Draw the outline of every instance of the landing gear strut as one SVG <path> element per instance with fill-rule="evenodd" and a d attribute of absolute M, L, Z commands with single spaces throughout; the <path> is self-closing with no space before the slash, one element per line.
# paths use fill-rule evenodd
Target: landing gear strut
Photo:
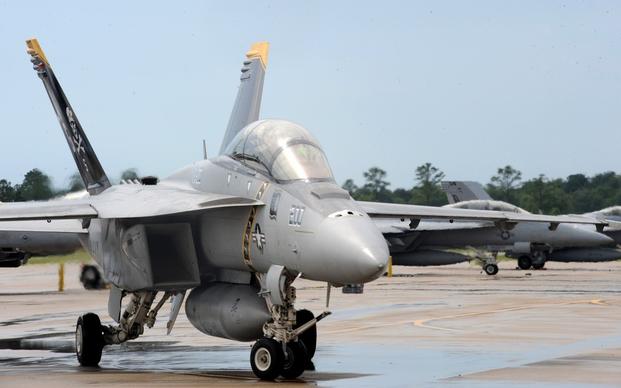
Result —
<path fill-rule="evenodd" d="M 145 324 L 150 328 L 154 325 L 157 313 L 164 303 L 172 294 L 166 292 L 154 309 L 150 309 L 158 292 L 134 292 L 131 299 L 122 315 L 119 324 L 115 326 L 102 326 L 98 316 L 93 313 L 88 313 L 79 317 L 76 325 L 75 342 L 76 355 L 80 365 L 93 367 L 98 365 L 101 359 L 103 346 L 113 344 L 119 344 L 136 338 L 143 333 Z"/>
<path fill-rule="evenodd" d="M 251 367 L 256 376 L 263 380 L 272 380 L 279 376 L 289 379 L 295 379 L 312 366 L 311 360 L 315 353 L 317 336 L 316 327 L 317 322 L 329 315 L 329 312 L 325 312 L 316 317 L 308 310 L 296 311 L 294 307 L 296 296 L 296 289 L 291 285 L 295 279 L 283 266 L 272 266 L 266 275 L 258 276 L 262 286 L 261 294 L 265 299 L 273 318 L 263 326 L 264 337 L 258 340 L 253 346 L 250 357 Z"/>

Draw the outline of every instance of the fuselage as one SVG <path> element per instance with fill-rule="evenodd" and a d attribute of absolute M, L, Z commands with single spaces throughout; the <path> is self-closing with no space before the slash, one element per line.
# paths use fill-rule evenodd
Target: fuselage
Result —
<path fill-rule="evenodd" d="M 247 167 L 243 164 L 226 156 L 221 156 L 213 160 L 199 161 L 173 175 L 169 180 L 173 182 L 183 182 L 190 178 L 191 186 L 200 191 L 238 196 L 261 201 L 266 205 L 257 208 L 254 214 L 246 209 L 239 209 L 237 218 L 230 220 L 230 209 L 205 214 L 201 223 L 201 260 L 206 268 L 213 267 L 244 271 L 251 269 L 265 273 L 271 265 L 282 265 L 306 278 L 341 284 L 371 281 L 383 273 L 388 259 L 388 251 L 386 242 L 369 217 L 360 210 L 349 194 L 332 181 L 299 181 L 280 183 Z M 248 222 L 253 224 L 248 234 L 246 227 Z"/>
<path fill-rule="evenodd" d="M 207 209 L 185 218 L 172 217 L 168 225 L 150 224 L 150 220 L 92 219 L 85 243 L 93 256 L 103 267 L 105 278 L 122 289 L 169 288 L 191 288 L 198 281 L 191 274 L 197 265 L 201 283 L 210 281 L 247 282 L 252 272 L 266 273 L 272 264 L 284 266 L 290 272 L 305 278 L 335 284 L 362 283 L 377 279 L 385 270 L 389 254 L 385 239 L 372 221 L 348 194 L 335 183 L 323 154 L 305 129 L 291 123 L 276 120 L 253 123 L 238 136 L 255 136 L 254 142 L 265 148 L 263 142 L 277 148 L 265 151 L 268 156 L 283 157 L 270 164 L 274 174 L 250 166 L 250 161 L 236 159 L 237 151 L 208 160 L 202 160 L 179 170 L 157 184 L 179 189 L 258 200 L 262 205 Z M 117 198 L 121 189 L 116 185 L 99 194 L 100 200 Z M 320 178 L 295 176 L 304 168 L 318 174 L 330 174 Z M 280 133 L 286 140 L 270 143 L 270 135 Z M 246 156 L 255 166 L 267 164 L 254 157 Z M 156 236 L 169 236 L 170 244 L 164 245 Z M 283 180 L 276 178 L 277 174 L 296 178 Z M 301 152 L 306 159 L 296 159 L 296 152 Z M 178 266 L 170 264 L 169 260 L 178 260 Z M 251 141 L 235 140 L 243 145 Z M 169 251 L 170 258 L 160 252 Z M 268 134 L 256 133 L 268 129 Z"/>

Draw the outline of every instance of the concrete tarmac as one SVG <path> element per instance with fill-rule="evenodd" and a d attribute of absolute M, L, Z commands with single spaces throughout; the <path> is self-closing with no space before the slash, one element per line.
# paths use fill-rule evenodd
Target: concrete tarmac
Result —
<path fill-rule="evenodd" d="M 547 263 L 544 271 L 520 271 L 514 269 L 515 262 L 502 262 L 498 276 L 489 277 L 468 264 L 440 267 L 413 268 L 395 267 L 393 278 L 382 278 L 366 286 L 363 295 L 347 295 L 333 288 L 330 310 L 334 313 L 319 324 L 318 349 L 315 358 L 316 371 L 307 372 L 296 381 L 280 381 L 280 385 L 347 386 L 455 386 L 459 387 L 538 386 L 621 386 L 621 262 L 597 263 Z M 165 326 L 170 305 L 164 305 L 155 326 L 135 341 L 105 348 L 100 368 L 79 368 L 73 352 L 73 331 L 78 314 L 90 311 L 101 315 L 103 323 L 112 323 L 107 316 L 107 291 L 85 291 L 78 282 L 79 265 L 67 265 L 65 273 L 66 291 L 57 293 L 58 265 L 28 265 L 21 268 L 0 269 L 0 386 L 57 387 L 73 386 L 190 387 L 262 384 L 252 374 L 248 360 L 251 344 L 205 336 L 193 328 L 182 313 L 171 335 L 167 337 Z M 321 313 L 325 304 L 325 285 L 297 279 L 298 307 Z"/>

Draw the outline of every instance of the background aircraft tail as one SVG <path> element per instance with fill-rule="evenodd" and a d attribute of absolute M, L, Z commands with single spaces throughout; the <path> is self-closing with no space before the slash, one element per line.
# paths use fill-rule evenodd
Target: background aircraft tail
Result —
<path fill-rule="evenodd" d="M 96 195 L 111 186 L 110 182 L 103 169 L 94 151 L 51 68 L 37 40 L 31 39 L 26 41 L 28 47 L 27 52 L 32 56 L 31 61 L 49 96 L 81 176 L 89 194 Z"/>
<path fill-rule="evenodd" d="M 441 184 L 442 190 L 446 193 L 449 203 L 454 203 L 471 200 L 490 200 L 492 199 L 480 183 L 472 181 L 443 181 Z"/>
<path fill-rule="evenodd" d="M 265 73 L 268 59 L 269 43 L 265 42 L 259 42 L 252 45 L 250 49 L 246 54 L 246 59 L 243 63 L 240 80 L 241 81 L 235 102 L 224 137 L 220 150 L 221 155 L 238 132 L 251 122 L 257 121 L 259 117 Z"/>

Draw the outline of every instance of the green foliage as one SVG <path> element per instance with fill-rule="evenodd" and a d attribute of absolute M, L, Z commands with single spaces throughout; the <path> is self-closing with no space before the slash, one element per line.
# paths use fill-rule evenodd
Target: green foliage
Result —
<path fill-rule="evenodd" d="M 121 175 L 121 180 L 130 180 L 139 179 L 138 173 L 136 168 L 131 168 L 124 170 Z"/>
<path fill-rule="evenodd" d="M 380 168 L 374 167 L 363 173 L 366 183 L 361 187 L 356 186 L 352 179 L 347 179 L 342 186 L 345 190 L 349 191 L 353 198 L 364 201 L 374 201 L 396 203 L 412 203 L 428 205 L 442 205 L 447 203 L 446 197 L 440 188 L 440 182 L 443 178 L 444 174 L 430 163 L 427 163 L 418 167 L 415 174 L 417 185 L 410 189 L 398 188 L 393 191 L 387 188 L 391 185 L 386 179 L 388 173 Z"/>
<path fill-rule="evenodd" d="M 417 167 L 415 175 L 416 175 L 417 185 L 412 191 L 412 202 L 419 204 L 436 206 L 446 204 L 446 196 L 440 188 L 440 183 L 444 177 L 444 173 L 430 163 L 426 163 Z"/>
<path fill-rule="evenodd" d="M 14 187 L 12 186 L 10 182 L 4 179 L 0 179 L 0 202 L 11 202 L 15 201 L 16 192 Z"/>
<path fill-rule="evenodd" d="M 363 175 L 366 181 L 364 185 L 353 193 L 361 200 L 370 201 L 377 201 L 384 202 L 390 200 L 392 192 L 386 188 L 391 184 L 385 180 L 387 174 L 385 171 L 377 167 L 371 167 L 368 171 L 364 172 Z M 355 187 L 352 180 L 353 187 L 350 186 L 350 189 Z"/>
<path fill-rule="evenodd" d="M 83 180 L 79 172 L 75 171 L 70 177 L 69 180 L 69 185 L 68 192 L 75 192 L 80 191 L 85 189 L 84 181 Z"/>
<path fill-rule="evenodd" d="M 46 200 L 73 192 L 84 190 L 84 184 L 80 174 L 76 172 L 70 176 L 68 187 L 59 189 L 55 189 L 49 176 L 44 173 L 40 170 L 35 168 L 26 173 L 22 182 L 14 185 L 5 179 L 0 179 L 0 202 L 9 202 L 39 200 Z M 122 174 L 121 179 L 138 179 L 138 173 L 136 169 L 132 168 L 125 170 Z"/>
<path fill-rule="evenodd" d="M 515 202 L 516 199 L 515 190 L 521 179 L 521 171 L 514 169 L 512 166 L 508 165 L 502 168 L 498 168 L 497 174 L 492 177 L 491 181 L 488 185 L 488 189 L 489 193 L 493 198 L 511 203 Z"/>
<path fill-rule="evenodd" d="M 55 195 L 51 183 L 51 178 L 38 169 L 36 168 L 27 172 L 21 185 L 15 186 L 16 194 L 15 199 L 20 201 L 43 200 L 50 199 Z"/>
<path fill-rule="evenodd" d="M 522 175 L 520 171 L 508 165 L 498 169 L 487 185 L 488 193 L 495 199 L 512 203 L 534 213 L 553 214 L 579 214 L 599 210 L 607 207 L 621 204 L 621 176 L 613 172 L 607 172 L 588 177 L 582 174 L 569 175 L 566 179 L 549 179 L 543 174 L 522 183 Z M 446 196 L 442 191 L 439 184 L 445 175 L 429 162 L 417 167 L 415 174 L 416 186 L 410 189 L 400 188 L 390 191 L 386 172 L 378 167 L 373 167 L 363 174 L 367 183 L 359 188 L 352 179 L 346 180 L 343 186 L 357 200 L 418 204 L 438 206 L 448 203 Z"/>

